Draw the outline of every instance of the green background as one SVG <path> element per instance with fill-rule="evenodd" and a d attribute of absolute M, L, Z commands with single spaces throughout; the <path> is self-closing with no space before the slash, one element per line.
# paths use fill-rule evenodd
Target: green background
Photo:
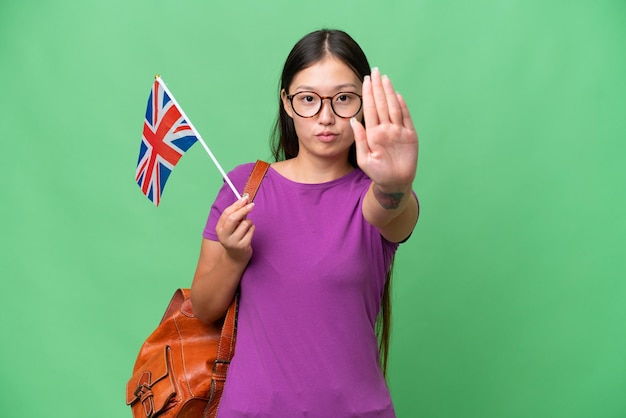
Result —
<path fill-rule="evenodd" d="M 226 170 L 257 158 L 269 159 L 268 138 L 276 109 L 278 76 L 287 53 L 300 36 L 324 26 L 348 30 L 407 100 L 420 135 L 420 158 L 415 187 L 423 208 L 417 229 L 398 255 L 393 298 L 395 320 L 388 380 L 399 416 L 437 418 L 626 417 L 626 195 L 626 3 L 622 1 L 311 1 L 60 1 L 4 2 L 0 6 L 0 119 L 3 175 L 0 197 L 1 368 L 0 415 L 22 417 L 130 417 L 124 391 L 140 344 L 156 325 L 174 289 L 189 286 L 196 263 L 203 225 L 222 178 L 200 145 L 191 148 L 172 173 L 158 209 L 141 194 L 134 177 L 147 97 L 155 74 L 159 72 Z"/>

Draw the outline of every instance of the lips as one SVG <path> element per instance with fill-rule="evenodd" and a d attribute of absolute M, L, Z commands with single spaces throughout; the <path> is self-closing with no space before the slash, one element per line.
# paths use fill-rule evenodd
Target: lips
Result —
<path fill-rule="evenodd" d="M 325 142 L 329 142 L 334 140 L 338 135 L 332 132 L 328 131 L 324 131 L 315 135 L 320 141 Z"/>

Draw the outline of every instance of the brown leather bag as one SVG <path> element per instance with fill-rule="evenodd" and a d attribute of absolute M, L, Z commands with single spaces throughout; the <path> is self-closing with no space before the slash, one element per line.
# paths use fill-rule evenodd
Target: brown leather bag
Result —
<path fill-rule="evenodd" d="M 239 297 L 235 297 L 223 319 L 211 325 L 204 324 L 193 315 L 190 297 L 190 289 L 178 289 L 174 294 L 159 325 L 143 344 L 135 363 L 132 376 L 127 384 L 126 395 L 126 403 L 131 407 L 134 418 L 211 418 L 215 417 L 223 389 L 229 365 L 234 353 L 236 337 L 236 322 Z M 253 199 L 270 164 L 258 160 L 243 191 Z"/>

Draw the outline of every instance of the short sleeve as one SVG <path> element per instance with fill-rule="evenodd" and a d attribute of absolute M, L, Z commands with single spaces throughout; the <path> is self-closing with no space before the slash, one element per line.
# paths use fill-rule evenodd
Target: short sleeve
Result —
<path fill-rule="evenodd" d="M 218 193 L 214 202 L 211 207 L 205 227 L 202 234 L 203 238 L 214 241 L 218 240 L 215 228 L 218 221 L 221 215 L 225 209 L 236 201 L 236 197 L 225 180 Z M 240 193 L 244 188 L 250 173 L 254 167 L 254 163 L 247 163 L 237 167 L 227 174 L 229 178 L 235 187 Z"/>

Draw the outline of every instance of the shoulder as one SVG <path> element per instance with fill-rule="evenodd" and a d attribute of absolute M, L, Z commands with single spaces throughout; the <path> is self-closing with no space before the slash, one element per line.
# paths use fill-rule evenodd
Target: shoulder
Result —
<path fill-rule="evenodd" d="M 230 171 L 228 173 L 229 175 L 238 176 L 244 175 L 245 176 L 249 175 L 255 164 L 254 162 L 249 162 L 241 164 L 240 164 L 236 166 Z"/>
<path fill-rule="evenodd" d="M 232 170 L 227 173 L 229 178 L 234 184 L 238 186 L 246 183 L 247 180 L 254 167 L 255 163 L 253 162 L 248 162 L 235 166 Z"/>
<path fill-rule="evenodd" d="M 367 192 L 371 184 L 371 180 L 361 169 L 357 167 L 353 172 L 352 183 L 354 186 L 354 188 L 358 190 L 361 196 L 359 197 L 363 198 Z"/>
<path fill-rule="evenodd" d="M 235 166 L 234 168 L 227 172 L 227 176 L 237 190 L 242 193 L 249 176 L 255 164 L 253 161 L 249 163 L 245 163 Z M 216 213 L 215 218 L 219 217 L 219 215 L 225 208 L 233 203 L 236 199 L 227 182 L 223 178 L 223 183 L 214 200 L 211 211 Z M 212 220 L 210 216 L 208 220 Z"/>
<path fill-rule="evenodd" d="M 354 169 L 354 181 L 358 183 L 365 183 L 369 185 L 371 181 L 371 179 L 358 167 Z"/>

